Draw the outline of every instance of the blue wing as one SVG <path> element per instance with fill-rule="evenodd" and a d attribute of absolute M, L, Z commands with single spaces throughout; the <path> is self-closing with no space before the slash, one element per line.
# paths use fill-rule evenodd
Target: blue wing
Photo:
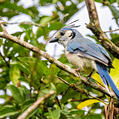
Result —
<path fill-rule="evenodd" d="M 111 59 L 108 53 L 107 52 L 101 45 L 97 44 L 94 42 L 90 40 L 83 37 L 79 37 L 81 38 L 75 38 L 72 40 L 68 42 L 67 50 L 70 52 L 76 53 L 82 56 L 83 57 L 85 57 L 99 62 L 107 66 L 110 64 L 111 64 Z"/>
<path fill-rule="evenodd" d="M 82 57 L 88 58 L 93 60 L 96 61 L 96 65 L 97 65 L 98 72 L 103 81 L 103 82 L 107 88 L 108 90 L 108 82 L 109 84 L 119 100 L 119 91 L 114 83 L 107 70 L 107 66 L 110 65 L 111 65 L 112 62 L 110 57 L 106 50 L 100 45 L 95 43 L 96 42 L 94 42 L 83 37 L 77 38 L 79 37 L 75 38 L 72 40 L 68 42 L 67 50 L 70 52 L 75 53 Z"/>

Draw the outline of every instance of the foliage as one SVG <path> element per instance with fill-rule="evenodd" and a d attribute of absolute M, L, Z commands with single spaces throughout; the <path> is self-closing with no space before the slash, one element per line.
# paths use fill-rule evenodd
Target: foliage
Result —
<path fill-rule="evenodd" d="M 78 88 L 85 89 L 92 94 L 96 95 L 98 97 L 103 100 L 106 98 L 104 94 L 89 87 L 85 85 L 79 80 L 55 66 L 55 64 L 49 64 L 48 60 L 43 60 L 42 57 L 37 54 L 32 52 L 25 48 L 6 39 L 0 38 L 0 43 L 1 49 L 0 54 L 0 91 L 4 93 L 0 95 L 0 100 L 3 98 L 4 102 L 0 104 L 0 118 L 4 118 L 9 117 L 10 119 L 14 119 L 18 117 L 22 113 L 39 98 L 47 94 L 50 90 L 54 90 L 56 93 L 51 97 L 44 102 L 40 104 L 40 106 L 29 115 L 29 118 L 34 119 L 85 119 L 102 119 L 103 117 L 102 111 L 104 107 L 101 103 L 101 101 L 95 99 L 91 99 L 91 97 L 81 93 L 77 92 L 69 87 L 69 86 L 60 81 L 57 76 L 65 80 L 71 84 L 76 84 Z M 24 4 L 20 4 L 20 0 L 0 0 L 0 16 L 4 18 L 9 20 L 13 19 L 19 15 L 25 14 L 30 18 L 32 22 L 39 24 L 40 25 L 36 27 L 36 31 L 34 33 L 34 26 L 31 24 L 26 24 L 22 23 L 17 25 L 21 28 L 21 31 L 16 31 L 13 35 L 18 37 L 23 36 L 24 41 L 28 42 L 35 46 L 44 51 L 48 41 L 51 31 L 58 30 L 64 26 L 66 21 L 80 9 L 77 6 L 84 0 L 68 0 L 70 1 L 62 0 L 35 0 L 39 3 L 35 4 L 35 3 L 25 9 Z M 116 7 L 112 6 L 113 3 L 116 2 L 119 4 L 119 0 L 109 0 L 107 5 L 111 11 L 116 23 L 118 24 L 119 13 Z M 119 62 L 118 60 L 112 57 L 114 61 L 115 70 L 111 70 L 111 74 L 115 82 L 117 82 L 119 88 L 118 74 L 119 69 L 117 65 Z M 55 5 L 55 9 L 50 16 L 40 13 L 39 8 L 44 7 L 50 7 L 51 5 Z M 117 45 L 119 45 L 118 40 L 119 38 L 119 34 L 111 33 L 111 40 Z M 71 66 L 66 59 L 63 54 L 59 59 L 62 62 L 70 66 Z M 45 43 L 39 42 L 39 41 L 43 36 Z M 81 108 L 88 106 L 88 112 L 85 108 L 83 109 Z M 96 0 L 97 2 L 101 2 L 103 6 L 102 0 Z M 98 109 L 102 113 L 96 113 Z M 96 75 L 94 78 L 98 79 Z M 90 80 L 96 82 L 96 81 L 92 79 Z M 67 3 L 68 2 L 71 4 L 67 5 Z"/>

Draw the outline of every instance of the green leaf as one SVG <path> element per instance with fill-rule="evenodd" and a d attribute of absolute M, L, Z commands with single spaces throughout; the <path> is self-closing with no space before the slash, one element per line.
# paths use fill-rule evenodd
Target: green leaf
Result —
<path fill-rule="evenodd" d="M 61 114 L 62 114 L 60 118 L 64 118 L 64 119 L 83 119 L 82 117 L 84 117 L 84 113 L 86 112 L 83 110 L 74 109 L 73 108 L 69 110 L 70 109 L 64 108 L 63 110 L 61 110 Z M 63 115 L 63 117 L 62 116 Z M 81 118 L 80 118 L 81 117 Z"/>
<path fill-rule="evenodd" d="M 31 6 L 33 7 L 29 7 L 28 9 L 30 12 L 31 10 L 33 14 L 34 13 L 35 16 L 38 16 L 39 14 L 37 6 Z"/>
<path fill-rule="evenodd" d="M 27 14 L 31 15 L 30 14 L 30 12 L 26 9 L 23 8 L 23 6 L 18 6 L 18 5 L 14 3 L 14 4 L 8 1 L 6 2 L 4 2 L 4 3 L 0 5 L 0 8 L 6 8 L 17 11 L 17 12 L 21 12 Z"/>
<path fill-rule="evenodd" d="M 52 63 L 50 66 L 50 74 L 57 75 L 60 70 L 56 65 Z"/>
<path fill-rule="evenodd" d="M 23 95 L 22 97 L 20 90 L 19 92 L 19 88 L 18 88 L 13 85 L 9 85 L 8 88 L 11 92 L 13 97 L 16 101 L 16 102 L 20 103 L 20 104 L 24 102 L 24 100 Z"/>
<path fill-rule="evenodd" d="M 82 95 L 78 92 L 77 92 L 74 90 L 70 88 L 66 88 L 68 89 L 64 91 L 64 94 L 61 100 L 62 103 L 66 103 L 69 99 L 75 98 L 76 99 L 80 98 L 80 95 Z"/>
<path fill-rule="evenodd" d="M 56 4 L 58 0 L 52 0 L 52 3 L 55 4 Z"/>
<path fill-rule="evenodd" d="M 18 88 L 22 97 L 24 101 L 30 98 L 30 92 L 26 87 L 22 85 L 22 86 Z"/>
<path fill-rule="evenodd" d="M 24 102 L 22 105 L 22 112 L 24 112 L 27 108 L 33 104 L 35 100 L 31 98 L 32 99 L 29 99 L 25 101 Z"/>
<path fill-rule="evenodd" d="M 59 61 L 65 64 L 69 63 L 68 62 L 68 61 L 65 55 L 63 54 L 59 59 Z"/>
<path fill-rule="evenodd" d="M 80 111 L 81 109 L 92 104 L 100 102 L 99 100 L 94 99 L 90 99 L 85 101 L 84 101 L 80 103 L 77 107 Z"/>
<path fill-rule="evenodd" d="M 90 114 L 89 116 L 89 114 L 85 116 L 81 119 L 103 119 L 105 117 L 101 114 Z"/>
<path fill-rule="evenodd" d="M 17 62 L 21 71 L 27 74 L 31 74 L 30 67 L 30 65 L 28 63 L 28 59 L 24 57 L 23 59 L 23 57 L 19 57 L 18 60 L 18 62 Z"/>
<path fill-rule="evenodd" d="M 116 0 L 116 1 L 119 6 L 119 0 Z"/>
<path fill-rule="evenodd" d="M 36 33 L 37 38 L 41 36 L 46 36 L 48 34 L 49 30 L 48 29 L 48 25 L 44 27 L 39 27 Z"/>
<path fill-rule="evenodd" d="M 8 82 L 9 84 L 9 80 L 4 78 L 0 78 L 0 89 L 2 89 L 6 88 L 7 84 Z"/>
<path fill-rule="evenodd" d="M 69 88 L 68 87 L 66 84 L 62 83 L 58 83 L 56 86 L 57 92 L 57 94 L 60 94 Z"/>
<path fill-rule="evenodd" d="M 15 86 L 18 84 L 20 76 L 20 72 L 19 68 L 17 64 L 13 64 L 13 61 L 12 64 L 11 63 L 9 73 L 10 79 Z"/>
<path fill-rule="evenodd" d="M 80 115 L 80 116 L 84 114 L 84 110 L 73 109 L 69 111 L 71 112 L 70 113 L 71 115 L 76 114 Z"/>
<path fill-rule="evenodd" d="M 111 41 L 118 46 L 119 46 L 119 34 L 115 33 L 111 33 L 110 36 L 111 34 Z"/>
<path fill-rule="evenodd" d="M 14 107 L 10 105 L 5 105 L 7 106 L 4 106 L 0 108 L 0 118 L 8 117 L 9 116 L 14 115 L 19 113 L 19 111 Z"/>
<path fill-rule="evenodd" d="M 42 17 L 40 21 L 40 25 L 47 25 L 49 21 L 50 22 L 52 19 L 52 17 L 50 16 L 44 16 L 46 17 Z"/>
<path fill-rule="evenodd" d="M 0 38 L 0 46 L 3 45 L 3 39 Z"/>
<path fill-rule="evenodd" d="M 50 119 L 59 119 L 60 117 L 60 109 L 57 109 L 53 111 L 50 110 L 52 109 L 48 109 L 50 117 Z"/>
<path fill-rule="evenodd" d="M 21 31 L 20 32 L 16 32 L 11 35 L 18 36 L 19 37 L 20 36 L 25 32 Z"/>
<path fill-rule="evenodd" d="M 4 12 L 2 11 L 0 15 L 3 17 L 8 17 L 8 19 L 9 19 L 19 14 L 19 13 L 9 10 Z"/>
<path fill-rule="evenodd" d="M 52 3 L 52 0 L 40 0 L 39 3 L 44 6 L 45 5 L 49 4 L 47 3 Z"/>
<path fill-rule="evenodd" d="M 61 29 L 64 25 L 60 22 L 54 22 L 49 24 L 51 25 L 47 28 L 50 30 L 57 30 Z"/>

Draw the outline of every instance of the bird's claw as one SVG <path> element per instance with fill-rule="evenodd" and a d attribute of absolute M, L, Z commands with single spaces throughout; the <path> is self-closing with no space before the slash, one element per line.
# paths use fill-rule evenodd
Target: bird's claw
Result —
<path fill-rule="evenodd" d="M 80 69 L 78 68 L 79 69 L 75 69 L 76 74 L 80 75 L 79 71 L 80 73 Z"/>

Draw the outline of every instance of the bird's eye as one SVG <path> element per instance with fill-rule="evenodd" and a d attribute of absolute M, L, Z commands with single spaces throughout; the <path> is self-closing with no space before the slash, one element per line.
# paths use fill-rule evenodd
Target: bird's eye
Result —
<path fill-rule="evenodd" d="M 76 35 L 75 32 L 72 32 L 70 36 L 68 37 L 71 37 L 73 39 L 75 36 Z"/>
<path fill-rule="evenodd" d="M 62 37 L 65 33 L 64 32 L 60 32 L 60 34 Z"/>

